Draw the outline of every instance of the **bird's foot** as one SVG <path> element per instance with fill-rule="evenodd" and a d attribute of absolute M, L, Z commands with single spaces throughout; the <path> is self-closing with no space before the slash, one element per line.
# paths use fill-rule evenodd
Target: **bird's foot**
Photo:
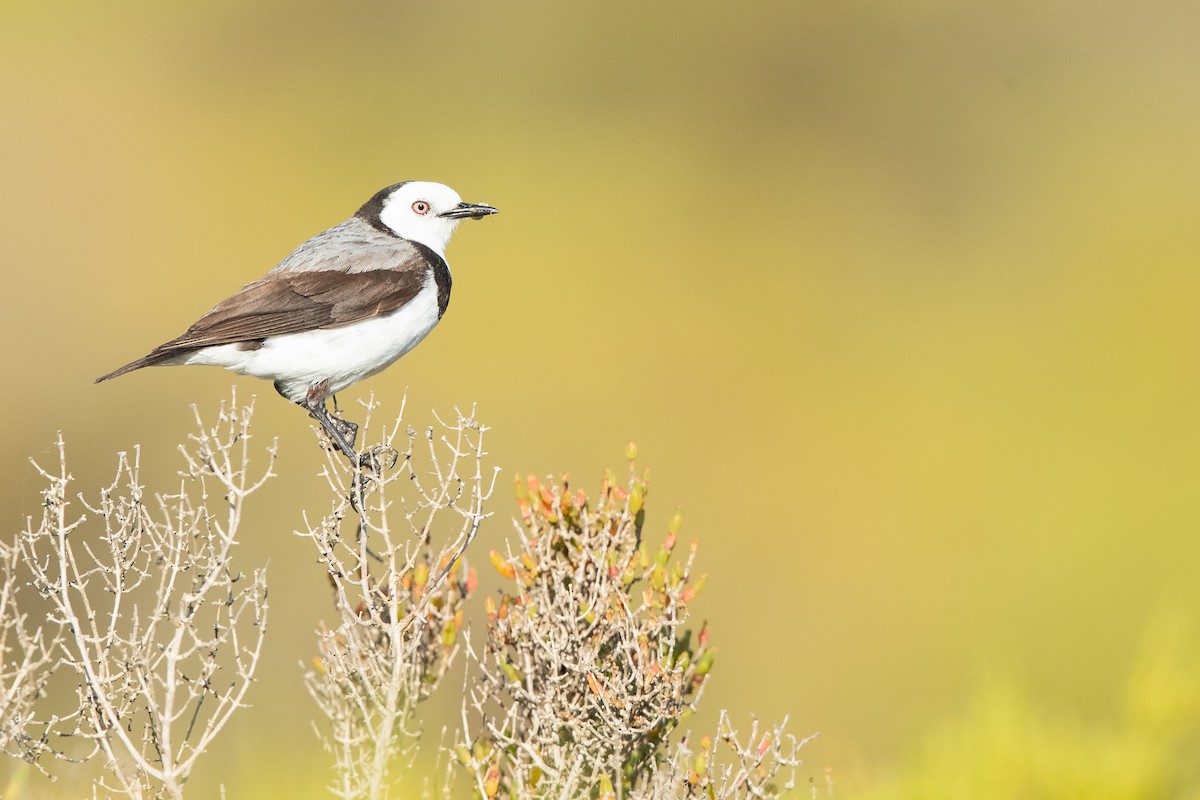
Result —
<path fill-rule="evenodd" d="M 379 476 L 386 470 L 394 468 L 399 459 L 399 454 L 394 448 L 386 446 L 374 446 L 358 454 L 358 465 L 361 470 Z"/>
<path fill-rule="evenodd" d="M 319 423 L 332 444 L 353 463 L 361 466 L 360 455 L 355 447 L 359 428 L 357 424 L 330 414 L 325 405 L 324 397 L 310 392 L 310 396 L 303 405 L 308 411 L 311 417 Z"/>
<path fill-rule="evenodd" d="M 337 416 L 329 415 L 329 420 L 336 428 L 338 433 L 349 447 L 349 450 L 354 451 L 356 443 L 359 426 L 355 423 L 349 421 Z"/>
<path fill-rule="evenodd" d="M 362 512 L 364 498 L 373 475 L 379 475 L 379 462 L 371 450 L 366 450 L 360 453 L 355 448 L 358 428 L 356 424 L 328 414 L 322 406 L 319 410 L 310 408 L 310 415 L 319 422 L 331 444 L 348 459 L 354 474 L 349 499 L 353 508 L 357 511 Z"/>
<path fill-rule="evenodd" d="M 363 499 L 372 480 L 380 478 L 384 470 L 394 467 L 398 460 L 398 454 L 393 448 L 382 446 L 370 447 L 361 452 L 355 449 L 359 425 L 329 413 L 325 404 L 325 395 L 319 392 L 311 392 L 304 405 L 311 417 L 318 421 L 332 445 L 348 459 L 355 474 L 354 484 L 349 499 L 355 509 L 361 511 Z"/>
<path fill-rule="evenodd" d="M 357 426 L 344 420 L 330 416 L 323 406 L 308 407 L 310 416 L 319 423 L 331 443 L 344 455 L 353 462 L 357 463 L 359 455 L 355 448 L 357 432 Z"/>

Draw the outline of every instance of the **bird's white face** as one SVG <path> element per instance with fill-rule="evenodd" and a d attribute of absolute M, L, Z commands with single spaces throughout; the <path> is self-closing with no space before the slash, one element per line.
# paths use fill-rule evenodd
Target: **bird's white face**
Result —
<path fill-rule="evenodd" d="M 426 245 L 443 257 L 448 243 L 463 216 L 455 216 L 456 210 L 463 205 L 460 195 L 449 187 L 436 182 L 410 181 L 397 188 L 384 202 L 379 218 L 381 222 L 401 237 Z"/>

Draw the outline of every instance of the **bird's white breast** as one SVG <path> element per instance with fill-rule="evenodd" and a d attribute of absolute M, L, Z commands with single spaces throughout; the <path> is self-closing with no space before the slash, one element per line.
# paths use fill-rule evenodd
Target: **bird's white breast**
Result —
<path fill-rule="evenodd" d="M 275 381 L 284 395 L 294 402 L 303 402 L 309 386 L 328 381 L 330 392 L 337 392 L 384 369 L 422 341 L 438 322 L 437 286 L 431 270 L 418 294 L 402 307 L 389 313 L 339 327 L 314 330 L 267 338 L 260 348 L 252 350 L 239 349 L 238 345 L 223 345 L 205 348 L 189 355 L 179 363 L 218 365 L 239 373 Z"/>

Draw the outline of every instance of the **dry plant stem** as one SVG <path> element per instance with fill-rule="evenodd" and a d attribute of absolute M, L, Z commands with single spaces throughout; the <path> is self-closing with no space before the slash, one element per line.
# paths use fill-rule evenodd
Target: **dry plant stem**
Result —
<path fill-rule="evenodd" d="M 487 598 L 488 634 L 482 652 L 468 651 L 477 674 L 465 694 L 457 757 L 470 776 L 476 796 L 483 798 L 577 798 L 660 800 L 681 797 L 778 797 L 777 773 L 797 765 L 799 744 L 777 725 L 761 738 L 757 721 L 743 742 L 723 715 L 716 748 L 709 736 L 693 751 L 685 740 L 672 749 L 668 737 L 700 700 L 714 659 L 706 628 L 687 629 L 688 607 L 705 581 L 692 575 L 697 546 L 676 548 L 681 515 L 672 516 L 661 545 L 650 550 L 643 540 L 648 485 L 630 460 L 630 481 L 622 487 L 609 472 L 595 499 L 568 488 L 566 479 L 544 486 L 533 476 L 516 484 L 521 516 L 503 554 L 492 550 L 491 563 L 512 584 L 497 599 Z"/>
<path fill-rule="evenodd" d="M 368 401 L 363 441 L 376 443 L 364 447 L 361 458 L 344 461 L 330 450 L 324 473 L 333 497 L 331 511 L 315 524 L 307 520 L 301 535 L 313 542 L 333 587 L 335 623 L 319 629 L 319 655 L 305 677 L 308 688 L 330 725 L 318 731 L 335 761 L 336 783 L 329 789 L 339 797 L 387 797 L 390 770 L 400 755 L 413 752 L 420 732 L 414 717 L 414 706 L 435 688 L 458 651 L 457 633 L 462 624 L 462 603 L 473 588 L 474 577 L 461 559 L 485 519 L 484 506 L 493 490 L 496 473 L 483 471 L 485 427 L 461 412 L 452 424 L 440 420 L 421 435 L 409 428 L 402 434 L 403 407 L 394 425 L 375 431 L 371 419 L 377 405 Z"/>
<path fill-rule="evenodd" d="M 267 609 L 265 572 L 257 569 L 251 578 L 234 570 L 230 558 L 241 526 L 245 500 L 273 476 L 275 445 L 268 447 L 268 463 L 257 480 L 249 478 L 251 406 L 237 406 L 236 396 L 211 428 L 196 414 L 198 433 L 181 449 L 185 462 L 178 494 L 153 496 L 151 508 L 140 482 L 140 450 L 120 455 L 116 476 L 94 505 L 80 496 L 81 505 L 104 524 L 98 537 L 86 525 L 88 515 L 69 513 L 68 487 L 72 481 L 61 436 L 58 442 L 58 470 L 37 469 L 48 483 L 40 525 L 30 524 L 20 538 L 23 560 L 33 571 L 33 584 L 49 599 L 55 612 L 51 620 L 69 630 L 60 652 L 60 663 L 80 677 L 79 707 L 51 723 L 58 734 L 79 736 L 93 744 L 85 758 L 102 751 L 111 778 L 101 780 L 100 788 L 134 797 L 153 796 L 181 797 L 184 783 L 201 755 L 243 702 L 261 654 Z M 210 508 L 210 484 L 218 486 L 221 498 Z"/>
<path fill-rule="evenodd" d="M 659 746 L 701 695 L 708 668 L 696 666 L 707 653 L 683 629 L 688 598 L 696 593 L 691 575 L 694 548 L 681 560 L 672 561 L 675 534 L 654 559 L 640 544 L 645 483 L 632 472 L 628 490 L 607 480 L 594 504 L 580 493 L 571 493 L 565 484 L 542 487 L 534 478 L 518 488 L 523 517 L 516 525 L 516 541 L 505 555 L 492 554 L 498 571 L 513 579 L 513 589 L 489 609 L 489 635 L 479 664 L 480 678 L 466 700 L 474 715 L 464 714 L 464 760 L 482 797 L 576 797 L 609 780 L 619 797 L 653 768 Z M 483 730 L 472 736 L 469 716 L 480 718 Z"/>
<path fill-rule="evenodd" d="M 739 734 L 726 711 L 721 710 L 716 738 L 704 736 L 696 747 L 689 735 L 675 748 L 669 761 L 657 770 L 646 785 L 630 793 L 631 800 L 663 800 L 682 797 L 718 798 L 722 800 L 740 800 L 752 798 L 775 798 L 795 788 L 795 773 L 801 762 L 799 751 L 816 736 L 799 739 L 786 732 L 787 719 L 776 725 L 764 726 L 757 720 L 752 720 L 747 734 Z"/>
<path fill-rule="evenodd" d="M 0 749 L 36 765 L 38 758 L 50 748 L 44 735 L 32 736 L 34 703 L 41 697 L 52 666 L 55 653 L 65 632 L 62 625 L 48 621 L 30 631 L 29 616 L 21 610 L 18 595 L 22 587 L 23 577 L 18 575 L 21 551 L 16 543 L 0 542 L 0 640 Z"/>

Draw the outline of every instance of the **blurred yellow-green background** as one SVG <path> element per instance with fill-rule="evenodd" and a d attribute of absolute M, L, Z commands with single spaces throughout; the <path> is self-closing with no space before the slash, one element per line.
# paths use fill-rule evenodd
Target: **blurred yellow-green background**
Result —
<path fill-rule="evenodd" d="M 9 531 L 38 508 L 38 481 L 26 457 L 47 458 L 61 429 L 82 486 L 105 478 L 116 450 L 144 445 L 148 479 L 169 488 L 192 401 L 211 409 L 236 385 L 259 396 L 258 432 L 281 437 L 281 477 L 258 498 L 243 563 L 270 561 L 272 629 L 252 708 L 235 721 L 196 778 L 195 796 L 319 798 L 329 774 L 299 677 L 328 598 L 317 567 L 293 531 L 321 464 L 304 416 L 264 384 L 211 369 L 151 369 L 96 387 L 90 381 L 178 333 L 203 311 L 392 181 L 438 179 L 503 213 L 462 227 L 448 254 L 456 282 L 448 316 L 423 345 L 362 388 L 395 409 L 407 387 L 411 420 L 472 402 L 491 426 L 491 460 L 511 472 L 566 473 L 590 487 L 634 438 L 652 471 L 651 524 L 680 504 L 710 580 L 695 606 L 721 651 L 697 724 L 711 725 L 720 706 L 823 734 L 808 750 L 803 779 L 832 773 L 837 796 L 1197 797 L 1200 423 L 1200 6 L 1193 2 L 788 2 L 762 3 L 0 2 L 0 193 L 6 393 L 0 466 L 0 512 Z M 513 504 L 502 492 L 480 546 L 500 542 Z M 54 786 L 32 775 L 26 796 L 81 796 L 68 777 Z M 432 737 L 457 706 L 453 683 L 431 709 Z"/>

